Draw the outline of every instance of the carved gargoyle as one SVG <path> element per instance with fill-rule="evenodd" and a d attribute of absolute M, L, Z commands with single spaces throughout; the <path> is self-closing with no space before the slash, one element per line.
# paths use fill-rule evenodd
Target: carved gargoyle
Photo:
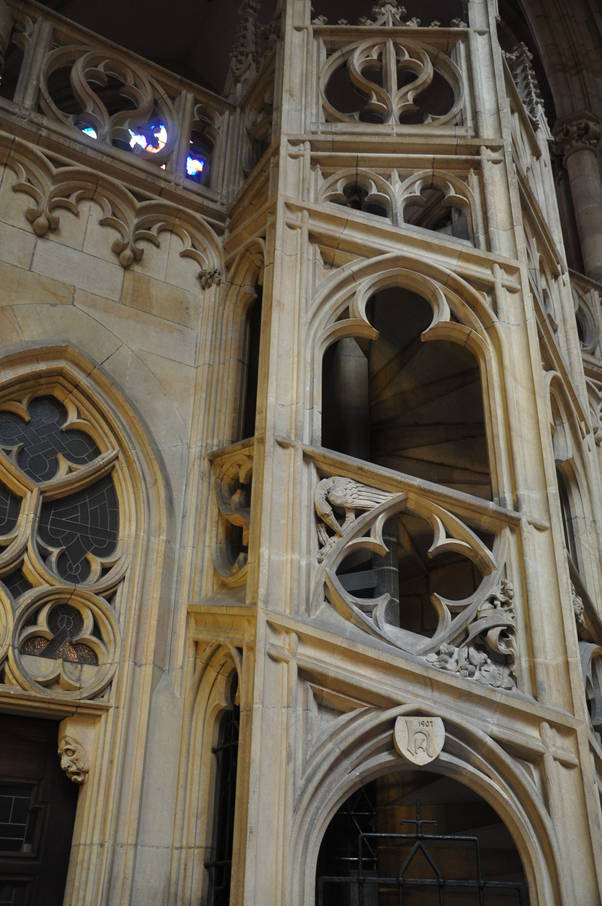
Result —
<path fill-rule="evenodd" d="M 70 780 L 78 785 L 82 785 L 86 782 L 89 771 L 89 760 L 86 751 L 80 742 L 71 736 L 65 735 L 59 740 L 58 751 L 61 768 Z"/>

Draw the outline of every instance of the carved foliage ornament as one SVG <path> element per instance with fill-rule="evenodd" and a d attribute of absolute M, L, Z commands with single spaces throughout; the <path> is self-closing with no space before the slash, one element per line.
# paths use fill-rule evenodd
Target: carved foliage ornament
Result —
<path fill-rule="evenodd" d="M 209 225 L 200 217 L 166 201 L 152 200 L 140 202 L 124 187 L 109 178 L 80 167 L 55 167 L 42 155 L 26 144 L 0 132 L 0 159 L 16 174 L 17 180 L 13 187 L 14 191 L 28 196 L 34 203 L 24 212 L 35 233 L 41 237 L 60 228 L 60 210 L 67 210 L 75 216 L 79 216 L 79 205 L 86 200 L 95 202 L 101 209 L 100 224 L 109 228 L 107 238 L 109 243 L 112 229 L 118 234 L 111 244 L 111 249 L 123 267 L 128 268 L 143 258 L 145 243 L 160 248 L 161 234 L 167 232 L 175 233 L 181 241 L 180 257 L 193 259 L 199 267 L 199 281 L 203 289 L 220 283 L 222 275 L 218 240 Z"/>
<path fill-rule="evenodd" d="M 421 19 L 414 17 L 408 17 L 407 9 L 397 0 L 378 0 L 372 7 L 370 16 L 359 17 L 358 24 L 364 26 L 403 27 L 419 27 L 423 24 Z M 458 18 L 453 18 L 450 23 L 450 27 L 466 28 L 468 23 Z M 321 15 L 313 20 L 314 24 L 321 25 L 328 24 L 327 16 Z M 431 27 L 438 27 L 442 24 L 437 20 L 432 20 L 427 24 Z M 349 24 L 347 19 L 342 19 L 337 23 L 343 26 Z"/>
<path fill-rule="evenodd" d="M 6 681 L 29 691 L 46 692 L 69 698 L 93 697 L 105 690 L 114 675 L 119 647 L 119 630 L 110 602 L 123 579 L 128 562 L 119 536 L 118 451 L 110 447 L 104 434 L 81 412 L 72 395 L 59 388 L 56 395 L 11 397 L 0 402 L 0 667 L 4 666 Z"/>
<path fill-rule="evenodd" d="M 327 119 L 336 122 L 356 122 L 361 120 L 386 124 L 403 122 L 408 115 L 412 119 L 421 114 L 423 124 L 431 123 L 442 124 L 456 121 L 464 105 L 463 82 L 461 72 L 449 57 L 414 41 L 395 39 L 382 40 L 373 38 L 337 51 L 327 60 L 321 75 L 322 102 Z M 354 90 L 366 99 L 362 107 L 354 112 L 342 112 L 329 99 L 329 81 L 336 71 L 346 66 L 346 73 Z M 431 85 L 436 73 L 449 85 L 453 99 L 445 113 L 432 113 L 420 107 L 421 97 Z M 437 63 L 436 70 L 432 62 L 435 56 Z"/>
<path fill-rule="evenodd" d="M 582 115 L 577 115 L 564 120 L 557 124 L 554 130 L 554 138 L 563 156 L 564 162 L 571 154 L 586 149 L 595 153 L 602 135 L 602 129 L 600 121 L 597 117 L 587 113 Z"/>
<path fill-rule="evenodd" d="M 314 601 L 316 611 L 325 598 L 339 615 L 370 635 L 385 641 L 408 653 L 422 657 L 432 666 L 495 688 L 512 689 L 516 687 L 515 661 L 517 652 L 512 584 L 504 577 L 507 536 L 502 532 L 493 553 L 470 528 L 457 517 L 429 499 L 413 491 L 395 493 L 381 490 L 344 477 L 330 476 L 319 481 L 315 493 L 320 569 Z M 386 522 L 400 513 L 414 514 L 429 524 L 432 534 L 432 542 L 428 551 L 429 558 L 452 552 L 470 560 L 482 575 L 481 582 L 472 594 L 461 600 L 453 600 L 436 593 L 431 595 L 431 602 L 437 614 L 437 626 L 430 637 L 393 624 L 390 620 L 390 595 L 385 593 L 373 598 L 356 596 L 345 588 L 338 571 L 345 558 L 363 551 L 382 558 L 389 553 L 383 534 Z"/>

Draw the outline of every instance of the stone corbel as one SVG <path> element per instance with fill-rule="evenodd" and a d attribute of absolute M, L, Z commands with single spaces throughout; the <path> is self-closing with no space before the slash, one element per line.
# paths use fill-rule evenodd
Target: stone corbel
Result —
<path fill-rule="evenodd" d="M 84 785 L 93 767 L 93 761 L 96 748 L 96 731 L 97 721 L 80 715 L 74 715 L 63 720 L 59 725 L 58 742 L 58 753 L 61 768 L 72 782 L 78 785 Z"/>

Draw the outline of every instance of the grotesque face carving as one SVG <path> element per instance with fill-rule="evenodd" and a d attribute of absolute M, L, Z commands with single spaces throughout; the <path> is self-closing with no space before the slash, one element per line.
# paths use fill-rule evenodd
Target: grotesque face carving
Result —
<path fill-rule="evenodd" d="M 86 781 L 89 769 L 88 760 L 85 751 L 79 742 L 68 735 L 61 738 L 59 742 L 58 753 L 60 757 L 61 768 L 74 783 L 82 784 Z"/>

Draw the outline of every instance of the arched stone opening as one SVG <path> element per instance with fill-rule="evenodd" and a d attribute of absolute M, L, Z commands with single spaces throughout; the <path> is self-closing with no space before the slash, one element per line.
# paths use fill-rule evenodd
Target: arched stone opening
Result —
<path fill-rule="evenodd" d="M 472 352 L 465 346 L 446 340 L 422 341 L 433 319 L 432 306 L 421 296 L 406 288 L 394 287 L 376 292 L 366 305 L 367 319 L 378 333 L 374 339 L 345 337 L 330 345 L 323 358 L 322 387 L 322 446 L 484 498 L 491 498 L 492 491 L 479 366 Z"/>
<path fill-rule="evenodd" d="M 380 906 L 453 904 L 457 906 L 504 906 L 529 904 L 527 882 L 521 859 L 511 835 L 496 811 L 472 789 L 449 777 L 432 771 L 406 768 L 379 775 L 352 793 L 334 813 L 321 842 L 316 875 L 316 906 Z"/>

